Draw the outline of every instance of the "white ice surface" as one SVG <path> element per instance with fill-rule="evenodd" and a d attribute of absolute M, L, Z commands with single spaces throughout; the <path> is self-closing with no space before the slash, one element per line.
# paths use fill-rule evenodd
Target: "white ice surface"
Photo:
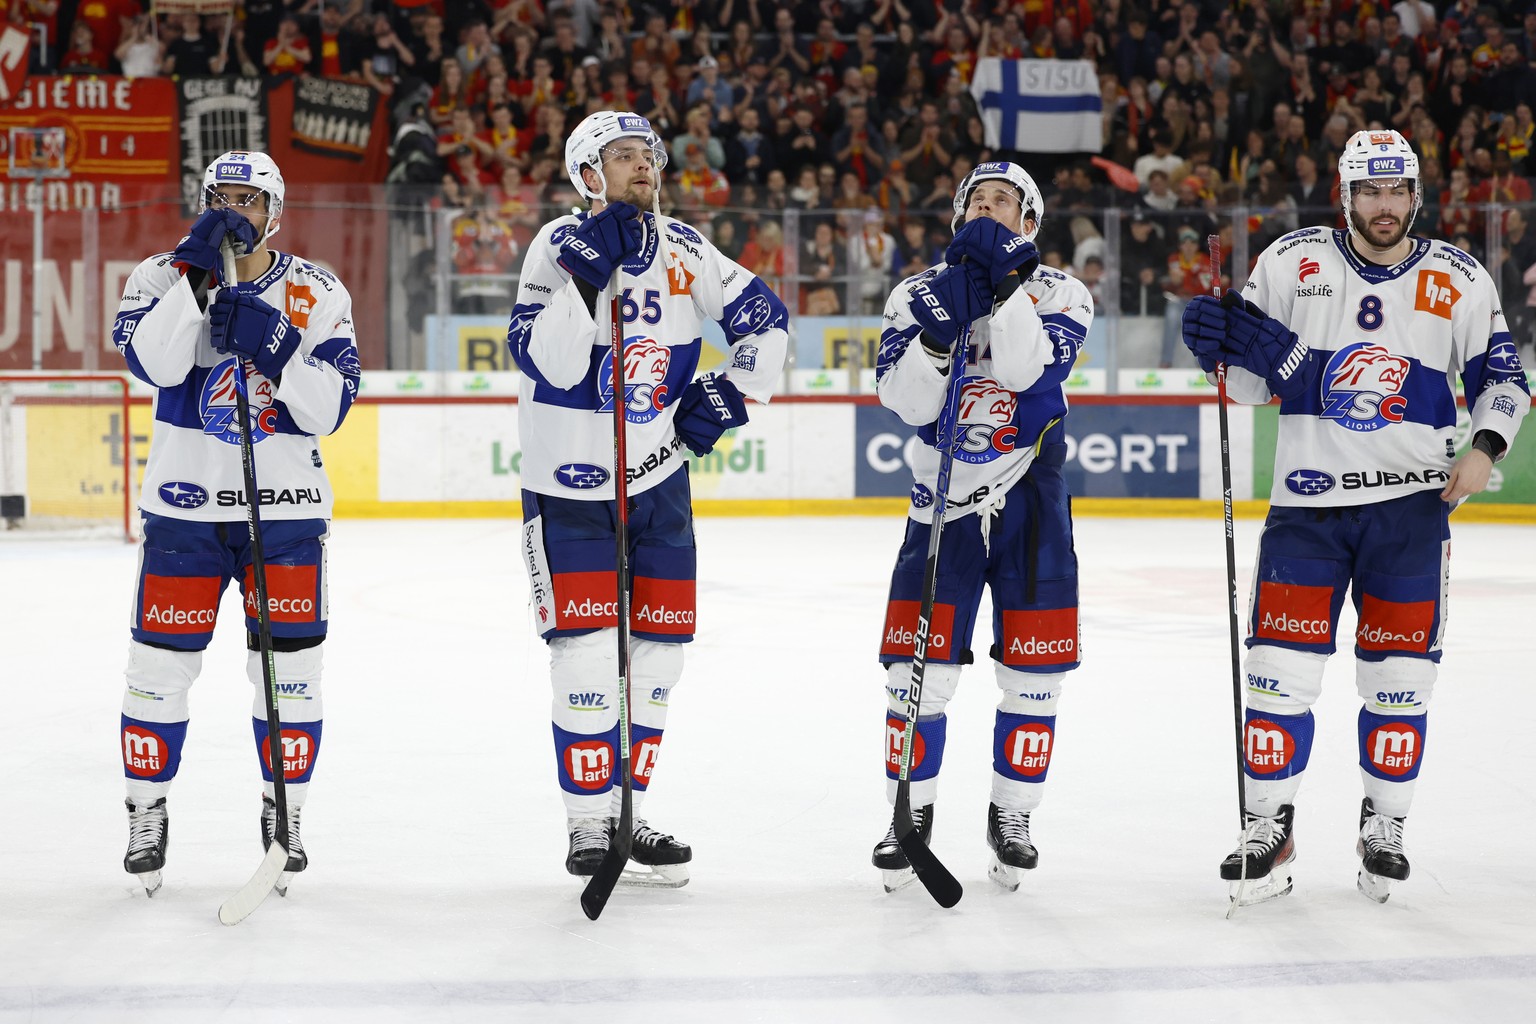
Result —
<path fill-rule="evenodd" d="M 1536 531 L 1524 526 L 1456 525 L 1449 636 L 1407 840 L 1414 874 L 1381 906 L 1355 892 L 1354 835 L 1359 798 L 1352 657 L 1347 650 L 1329 663 L 1311 768 L 1298 801 L 1297 891 L 1229 920 L 1216 865 L 1235 842 L 1237 810 L 1220 520 L 1079 520 L 1085 665 L 1067 683 L 1045 801 L 1033 820 L 1042 863 L 1011 896 L 986 881 L 984 833 L 995 688 L 987 664 L 966 670 L 952 713 L 933 847 L 967 888 L 957 909 L 941 911 L 917 885 L 886 896 L 867 857 L 889 822 L 882 773 L 884 677 L 873 661 L 900 518 L 704 519 L 700 523 L 700 629 L 677 693 L 647 817 L 695 846 L 692 884 L 675 892 L 619 890 L 597 923 L 581 915 L 577 884 L 563 872 L 564 822 L 553 773 L 545 651 L 531 637 L 515 524 L 489 521 L 337 522 L 330 546 L 332 637 L 326 644 L 325 741 L 303 827 L 313 866 L 236 928 L 220 926 L 215 909 L 257 867 L 259 794 L 237 600 L 230 594 L 198 685 L 182 772 L 170 797 L 172 832 L 164 889 L 149 901 L 119 866 L 126 836 L 117 730 L 135 549 L 111 542 L 0 542 L 0 683 L 4 688 L 4 869 L 0 883 L 0 1019 L 50 1021 L 668 1021 L 1138 1021 L 1528 1021 L 1536 991 L 1536 893 L 1532 879 Z M 1245 602 L 1258 523 L 1238 522 L 1239 593 Z"/>

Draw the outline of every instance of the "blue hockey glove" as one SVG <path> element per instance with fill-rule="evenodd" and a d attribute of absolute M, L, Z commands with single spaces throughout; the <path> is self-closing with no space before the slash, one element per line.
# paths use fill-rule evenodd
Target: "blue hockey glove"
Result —
<path fill-rule="evenodd" d="M 255 295 L 243 293 L 230 288 L 220 290 L 209 307 L 212 346 L 222 354 L 235 354 L 252 361 L 257 371 L 270 380 L 276 380 L 299 345 L 300 333 L 291 323 L 288 317 Z"/>
<path fill-rule="evenodd" d="M 961 265 L 948 266 L 912 289 L 909 305 L 910 312 L 927 337 L 941 344 L 946 351 L 952 348 L 963 325 L 992 312 L 993 296 L 988 271 L 978 263 L 968 262 Z"/>
<path fill-rule="evenodd" d="M 1226 308 L 1214 297 L 1201 295 L 1194 298 L 1186 305 L 1182 315 L 1182 333 L 1184 342 L 1196 359 L 1203 371 L 1207 373 L 1214 373 L 1218 364 L 1229 361 L 1230 355 L 1226 349 L 1228 339 Z"/>
<path fill-rule="evenodd" d="M 603 210 L 584 219 L 562 242 L 557 262 L 571 274 L 600 289 L 610 282 L 614 269 L 625 257 L 640 250 L 643 236 L 637 208 L 629 203 L 615 202 L 605 206 Z"/>
<path fill-rule="evenodd" d="M 228 234 L 236 235 L 236 255 L 246 255 L 255 250 L 259 243 L 253 224 L 230 208 L 208 209 L 200 215 L 173 251 L 173 264 L 185 273 L 191 269 L 199 269 L 211 274 L 211 283 L 218 283 L 222 272 L 222 256 L 219 247 Z"/>
<path fill-rule="evenodd" d="M 1040 257 L 1036 246 L 989 217 L 979 217 L 962 226 L 946 249 L 945 261 L 952 266 L 968 259 L 987 269 L 993 292 L 1010 273 L 1017 271 L 1021 280 L 1027 280 L 1039 266 Z"/>
<path fill-rule="evenodd" d="M 1221 360 L 1240 366 L 1265 379 L 1272 393 L 1284 399 L 1295 398 L 1306 390 L 1312 375 L 1308 345 L 1278 320 L 1268 316 L 1255 303 L 1244 301 L 1236 290 L 1229 290 L 1219 302 L 1212 297 L 1200 296 L 1191 301 L 1184 314 L 1186 341 L 1204 369 Z"/>
<path fill-rule="evenodd" d="M 725 430 L 745 425 L 749 421 L 745 401 L 740 391 L 727 377 L 713 374 L 694 380 L 684 390 L 677 404 L 674 425 L 678 436 L 695 455 L 701 457 L 709 453 Z"/>

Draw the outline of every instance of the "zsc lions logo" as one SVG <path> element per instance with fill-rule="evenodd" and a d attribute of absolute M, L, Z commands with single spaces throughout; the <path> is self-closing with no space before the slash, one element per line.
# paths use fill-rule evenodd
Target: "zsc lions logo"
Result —
<path fill-rule="evenodd" d="M 158 491 L 161 500 L 167 505 L 180 509 L 194 509 L 203 506 L 208 501 L 208 493 L 205 488 L 195 483 L 180 481 L 169 481 L 159 486 Z"/>
<path fill-rule="evenodd" d="M 931 506 L 934 501 L 933 493 L 924 485 L 920 483 L 914 483 L 911 492 L 911 503 L 914 508 L 922 509 Z"/>
<path fill-rule="evenodd" d="M 954 458 L 970 464 L 986 463 L 1014 450 L 1018 429 L 1014 422 L 1017 406 L 1017 396 L 990 378 L 976 377 L 966 379 L 959 404 L 958 445 Z"/>
<path fill-rule="evenodd" d="M 1302 496 L 1314 496 L 1323 494 L 1335 487 L 1335 479 L 1329 474 L 1319 470 L 1305 469 L 1298 469 L 1285 477 L 1285 485 L 1292 493 Z"/>
<path fill-rule="evenodd" d="M 204 433 L 232 445 L 241 444 L 240 430 L 236 416 L 236 375 L 244 364 L 238 359 L 228 359 L 212 368 L 199 393 L 199 411 Z M 247 388 L 252 444 L 258 443 L 276 432 L 277 412 L 273 406 L 273 390 L 271 382 L 252 369 L 247 375 Z"/>
<path fill-rule="evenodd" d="M 558 467 L 553 474 L 556 481 L 565 486 L 577 489 L 593 489 L 601 486 L 607 482 L 610 476 L 609 471 L 597 465 L 578 463 L 568 463 Z"/>
<path fill-rule="evenodd" d="M 671 366 L 671 349 L 649 338 L 641 338 L 627 342 L 624 352 L 624 386 L 626 422 L 645 423 L 657 417 L 666 406 L 669 393 L 668 377 Z M 597 412 L 613 412 L 612 352 L 606 352 L 598 371 L 600 401 Z"/>
<path fill-rule="evenodd" d="M 1410 360 L 1393 354 L 1380 345 L 1361 342 L 1346 347 L 1330 357 L 1323 375 L 1323 418 L 1332 420 L 1347 429 L 1358 432 L 1370 432 L 1403 420 L 1409 403 L 1407 398 L 1401 393 L 1411 368 Z"/>

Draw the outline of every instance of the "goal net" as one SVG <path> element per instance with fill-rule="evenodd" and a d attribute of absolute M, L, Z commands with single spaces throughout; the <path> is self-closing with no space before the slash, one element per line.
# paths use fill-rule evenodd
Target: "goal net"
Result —
<path fill-rule="evenodd" d="M 109 375 L 44 375 L 0 374 L 0 536 L 112 536 L 134 540 L 135 490 L 140 468 L 135 464 L 127 378 Z"/>

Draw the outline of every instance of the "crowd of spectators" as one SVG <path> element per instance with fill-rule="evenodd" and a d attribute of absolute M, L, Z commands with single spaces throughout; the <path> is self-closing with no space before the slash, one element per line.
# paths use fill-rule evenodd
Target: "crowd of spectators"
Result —
<path fill-rule="evenodd" d="M 397 155 L 392 180 L 441 183 L 441 202 L 461 210 L 459 265 L 488 266 L 487 247 L 507 266 L 551 208 L 575 200 L 562 166 L 565 132 L 593 109 L 632 109 L 648 117 L 669 146 L 663 205 L 706 229 L 723 250 L 772 280 L 794 271 L 803 313 L 877 308 L 891 279 L 933 262 L 948 235 L 949 205 L 957 182 L 980 160 L 1011 157 L 1030 167 L 1046 196 L 1043 259 L 1085 277 L 1103 302 L 1106 208 L 1120 207 L 1120 309 L 1155 317 L 1209 286 L 1197 259 L 1207 233 L 1229 230 L 1226 210 L 1244 207 L 1251 254 L 1296 225 L 1338 223 L 1336 156 L 1353 131 L 1372 126 L 1394 127 L 1411 139 L 1423 162 L 1424 207 L 1415 230 L 1445 237 L 1490 264 L 1522 332 L 1531 328 L 1524 269 L 1536 264 L 1536 235 L 1527 212 L 1505 212 L 1498 252 L 1488 253 L 1484 203 L 1530 203 L 1536 99 L 1536 3 L 1400 0 L 654 0 L 650 6 L 613 0 L 239 0 L 230 14 L 145 16 L 137 0 L 0 0 L 0 19 L 46 22 L 53 42 L 39 69 L 153 75 L 322 75 L 356 80 L 380 91 L 426 141 L 408 162 Z M 979 59 L 987 57 L 1089 59 L 1098 67 L 1103 103 L 1101 164 L 1055 155 L 998 152 L 989 147 L 968 83 Z M 786 254 L 782 210 L 798 209 L 798 248 Z"/>

